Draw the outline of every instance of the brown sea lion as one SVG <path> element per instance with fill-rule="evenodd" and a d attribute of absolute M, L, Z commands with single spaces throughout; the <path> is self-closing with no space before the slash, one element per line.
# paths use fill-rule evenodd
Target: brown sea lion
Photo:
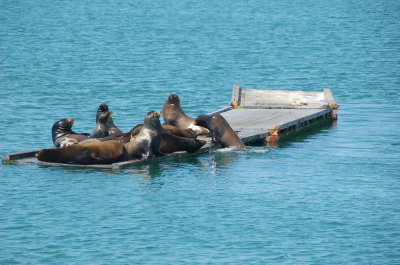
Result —
<path fill-rule="evenodd" d="M 172 134 L 170 130 L 165 130 L 165 125 L 162 125 L 162 137 L 160 145 L 160 152 L 164 154 L 171 153 L 179 151 L 186 151 L 190 153 L 193 153 L 200 149 L 206 142 L 205 140 L 199 140 L 194 138 L 182 137 Z M 130 142 L 131 136 L 134 137 L 142 130 L 143 124 L 138 124 L 140 125 L 135 126 L 131 131 L 118 136 L 111 136 L 103 138 L 93 138 L 86 140 L 80 143 L 90 143 L 110 140 L 113 139 L 120 141 L 122 143 L 126 143 Z"/>
<path fill-rule="evenodd" d="M 177 127 L 168 125 L 162 125 L 162 137 L 160 145 L 160 152 L 166 154 L 175 152 L 180 151 L 186 151 L 190 153 L 193 153 L 200 149 L 206 142 L 206 141 L 193 138 L 178 136 L 182 134 L 180 134 L 179 129 L 177 132 Z M 140 130 L 143 125 L 139 124 L 131 130 L 132 136 L 135 136 Z"/>
<path fill-rule="evenodd" d="M 196 138 L 197 134 L 196 136 L 195 132 L 190 129 L 185 129 L 179 128 L 175 126 L 166 124 L 163 124 L 162 126 L 163 132 L 169 132 L 174 135 L 176 136 L 190 138 Z"/>
<path fill-rule="evenodd" d="M 72 131 L 72 127 L 74 123 L 74 119 L 72 118 L 65 118 L 67 119 L 62 119 L 54 123 L 52 127 L 52 139 L 55 146 L 56 147 L 65 147 L 74 144 L 76 144 L 82 141 L 90 138 L 89 134 L 85 133 L 77 133 Z"/>
<path fill-rule="evenodd" d="M 123 133 L 114 123 L 112 117 L 112 112 L 109 112 L 109 109 L 107 104 L 103 103 L 100 103 L 96 115 L 96 126 L 93 130 L 91 134 L 91 137 L 97 138 L 106 137 L 112 135 L 119 135 Z M 106 113 L 110 113 L 109 115 Z"/>
<path fill-rule="evenodd" d="M 193 131 L 197 135 L 208 135 L 209 131 L 206 128 L 195 125 L 195 119 L 188 116 L 184 113 L 181 107 L 180 102 L 178 95 L 174 94 L 169 94 L 168 98 L 165 102 L 163 106 L 163 110 L 162 111 L 164 119 L 164 123 L 168 125 L 172 125 L 177 127 L 180 129 L 185 129 L 185 130 L 189 129 Z"/>
<path fill-rule="evenodd" d="M 160 156 L 164 155 L 160 151 L 160 145 L 162 137 L 162 129 L 161 124 L 159 120 L 160 112 L 156 111 L 151 111 L 146 114 L 143 125 L 140 129 L 139 133 L 131 136 L 130 142 L 124 144 L 127 151 L 129 160 L 138 159 L 146 159 L 151 158 L 154 156 Z"/>
<path fill-rule="evenodd" d="M 162 132 L 172 134 L 176 136 L 183 137 L 192 138 L 196 138 L 196 136 L 194 132 L 190 130 L 180 129 L 178 127 L 170 125 L 163 124 L 162 127 Z M 136 135 L 140 130 L 143 125 L 144 124 L 137 124 L 130 132 L 131 134 Z"/>
<path fill-rule="evenodd" d="M 212 115 L 199 115 L 196 119 L 194 124 L 205 127 L 211 131 L 212 135 L 212 140 L 214 144 L 219 144 L 223 147 L 237 147 L 243 149 L 245 148 L 245 145 L 236 133 L 230 126 L 223 116 L 219 114 Z"/>
<path fill-rule="evenodd" d="M 88 144 L 76 144 L 72 145 L 62 148 L 58 148 L 44 149 L 39 152 L 34 156 L 41 161 L 57 163 L 78 164 L 105 164 L 119 162 L 125 160 L 127 155 L 126 150 L 123 144 L 117 141 L 107 141 L 105 142 L 96 143 Z"/>
<path fill-rule="evenodd" d="M 172 134 L 162 132 L 162 139 L 160 145 L 160 152 L 167 154 L 172 153 L 179 151 L 185 151 L 189 153 L 194 153 L 198 151 L 202 146 L 206 144 L 206 142 L 207 141 L 193 138 L 180 137 Z"/>

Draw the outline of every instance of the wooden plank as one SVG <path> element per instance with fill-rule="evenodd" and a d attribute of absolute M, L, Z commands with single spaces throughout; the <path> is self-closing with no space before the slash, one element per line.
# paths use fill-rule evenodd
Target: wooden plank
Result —
<path fill-rule="evenodd" d="M 39 150 L 37 150 L 33 151 L 21 152 L 26 154 L 26 157 L 22 158 L 19 158 L 11 157 L 11 159 L 8 159 L 6 154 L 3 158 L 2 164 L 32 164 L 44 166 L 57 166 L 76 167 L 97 168 L 112 168 L 112 164 L 97 164 L 89 165 L 73 164 L 55 163 L 51 163 L 37 160 L 34 156 L 34 154 Z"/>
<path fill-rule="evenodd" d="M 296 120 L 303 118 L 306 119 L 311 115 L 320 113 L 325 111 L 322 109 L 234 109 L 220 114 L 228 121 L 228 122 L 234 130 L 242 131 L 248 129 L 267 129 L 290 122 Z"/>
<path fill-rule="evenodd" d="M 3 157 L 3 161 L 5 161 L 21 159 L 32 157 L 38 152 L 42 149 L 37 149 L 39 150 L 35 150 L 24 152 L 20 152 L 8 154 L 5 154 Z"/>
<path fill-rule="evenodd" d="M 220 114 L 226 119 L 233 129 L 246 144 L 264 139 L 272 133 L 275 129 L 277 136 L 282 132 L 293 126 L 298 127 L 302 127 L 308 125 L 309 122 L 320 118 L 326 118 L 327 115 L 331 116 L 331 109 L 300 109 L 296 110 L 292 109 L 279 109 L 275 110 L 271 109 L 235 109 Z"/>
<path fill-rule="evenodd" d="M 111 169 L 118 169 L 133 165 L 140 165 L 160 161 L 164 160 L 167 158 L 175 157 L 194 156 L 206 152 L 212 148 L 213 148 L 210 144 L 206 144 L 205 146 L 195 153 L 190 154 L 186 152 L 176 152 L 162 157 L 158 157 L 150 159 L 144 160 L 131 160 L 110 164 L 88 164 L 90 165 L 77 164 L 55 163 L 40 161 L 33 156 L 42 149 L 4 155 L 3 158 L 3 164 L 33 164 L 45 166 L 58 166 L 75 167 L 88 168 Z"/>
<path fill-rule="evenodd" d="M 217 110 L 213 112 L 209 113 L 209 115 L 219 114 L 233 109 L 233 107 L 231 106 L 227 106 L 227 107 Z"/>
<path fill-rule="evenodd" d="M 324 88 L 323 92 L 324 94 L 325 100 L 329 105 L 332 104 L 336 104 L 336 103 L 332 94 L 331 90 L 327 88 Z"/>
<path fill-rule="evenodd" d="M 185 157 L 196 156 L 200 154 L 208 152 L 210 149 L 215 148 L 210 144 L 208 143 L 195 153 L 188 153 L 184 151 L 174 152 L 176 153 L 168 154 L 167 156 L 157 157 L 151 159 L 141 160 L 133 160 L 116 163 L 112 164 L 112 168 L 115 169 L 129 167 L 129 166 L 146 164 L 160 161 L 164 161 L 169 158 Z M 211 138 L 208 138 L 209 141 L 211 141 Z M 201 138 L 204 139 L 206 138 Z"/>
<path fill-rule="evenodd" d="M 293 91 L 271 90 L 245 89 L 241 89 L 241 107 L 248 108 L 254 107 L 283 108 L 324 108 L 327 104 L 323 92 L 313 92 Z"/>
<path fill-rule="evenodd" d="M 232 93 L 231 106 L 233 106 L 235 108 L 241 105 L 241 96 L 242 92 L 240 86 L 241 85 L 236 84 L 234 85 L 233 86 Z"/>

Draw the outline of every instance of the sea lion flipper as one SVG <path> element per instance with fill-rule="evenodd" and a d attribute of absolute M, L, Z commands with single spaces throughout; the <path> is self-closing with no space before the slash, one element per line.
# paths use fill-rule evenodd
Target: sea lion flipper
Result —
<path fill-rule="evenodd" d="M 153 156 L 150 151 L 148 151 L 143 153 L 142 154 L 142 160 L 149 159 L 153 157 Z"/>
<path fill-rule="evenodd" d="M 97 155 L 95 152 L 91 152 L 90 155 L 90 157 L 96 161 L 96 162 L 100 162 L 103 161 L 103 158 L 102 158 L 98 156 Z"/>

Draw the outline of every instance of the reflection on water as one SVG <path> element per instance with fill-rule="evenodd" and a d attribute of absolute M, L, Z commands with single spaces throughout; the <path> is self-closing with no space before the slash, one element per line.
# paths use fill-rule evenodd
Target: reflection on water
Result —
<path fill-rule="evenodd" d="M 145 179 L 150 180 L 152 180 L 162 175 L 163 171 L 163 169 L 160 163 L 161 162 L 153 162 L 155 163 L 151 163 L 139 165 L 128 169 L 128 172 L 130 172 L 138 175 Z"/>

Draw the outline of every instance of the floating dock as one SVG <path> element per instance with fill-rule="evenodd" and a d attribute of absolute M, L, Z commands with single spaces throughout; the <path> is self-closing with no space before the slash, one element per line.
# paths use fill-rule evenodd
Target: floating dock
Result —
<path fill-rule="evenodd" d="M 339 106 L 335 101 L 330 89 L 325 89 L 321 92 L 249 89 L 242 88 L 238 85 L 233 85 L 232 98 L 230 104 L 226 107 L 210 114 L 218 113 L 222 115 L 236 132 L 246 145 L 260 143 L 264 143 L 268 146 L 274 147 L 278 141 L 300 133 L 305 130 L 337 119 L 337 110 Z M 211 144 L 211 138 L 203 137 L 208 143 L 195 154 L 189 154 L 185 152 L 178 152 L 162 157 L 145 160 L 133 160 L 110 164 L 81 165 L 75 164 L 50 163 L 37 160 L 34 155 L 41 150 L 35 150 L 3 155 L 3 164 L 34 164 L 48 166 L 64 166 L 117 169 L 141 164 L 166 160 L 170 157 L 191 156 L 206 152 L 213 148 Z"/>

